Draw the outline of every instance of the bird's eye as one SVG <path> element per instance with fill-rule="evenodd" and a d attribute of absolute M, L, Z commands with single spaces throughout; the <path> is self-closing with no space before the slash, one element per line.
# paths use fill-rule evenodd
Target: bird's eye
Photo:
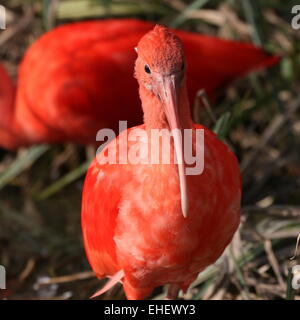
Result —
<path fill-rule="evenodd" d="M 146 73 L 151 74 L 151 71 L 148 65 L 146 64 L 144 68 Z"/>

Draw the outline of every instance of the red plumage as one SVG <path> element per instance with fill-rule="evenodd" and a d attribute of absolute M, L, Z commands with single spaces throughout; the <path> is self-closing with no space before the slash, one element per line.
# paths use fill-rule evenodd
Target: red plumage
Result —
<path fill-rule="evenodd" d="M 13 150 L 21 145 L 45 142 L 53 143 L 67 141 L 78 143 L 95 143 L 96 132 L 103 127 L 116 128 L 118 120 L 128 120 L 128 125 L 133 126 L 142 123 L 142 113 L 139 107 L 137 84 L 131 76 L 136 54 L 133 49 L 143 35 L 153 27 L 153 23 L 130 19 L 79 22 L 60 26 L 45 34 L 28 49 L 20 66 L 17 87 L 16 102 L 10 98 L 0 101 L 1 114 L 5 114 L 0 123 L 0 145 Z M 211 97 L 217 89 L 228 82 L 256 68 L 270 66 L 278 61 L 277 57 L 270 56 L 260 49 L 248 44 L 235 42 L 183 31 L 175 31 L 182 40 L 186 49 L 189 96 L 192 103 L 198 90 L 204 88 Z M 11 97 L 9 79 L 5 78 L 0 84 L 2 92 Z M 8 139 L 2 131 L 9 129 L 14 133 L 14 140 Z M 0 74 L 4 72 L 0 68 Z"/>
<path fill-rule="evenodd" d="M 126 276 L 125 287 L 127 299 L 140 299 L 148 296 L 156 286 L 176 283 L 185 291 L 201 270 L 214 262 L 221 254 L 230 241 L 239 223 L 239 218 L 241 187 L 238 164 L 235 157 L 229 149 L 218 140 L 214 134 L 202 126 L 194 125 L 205 130 L 205 167 L 202 175 L 188 177 L 193 185 L 190 196 L 193 201 L 190 215 L 187 220 L 182 217 L 180 210 L 180 198 L 175 167 L 152 166 L 149 170 L 128 165 L 100 165 L 96 158 L 89 168 L 84 185 L 82 203 L 82 226 L 85 248 L 89 262 L 96 274 L 100 278 L 112 276 L 123 269 Z M 151 273 L 148 270 L 159 260 L 163 261 Z M 133 275 L 139 272 L 145 274 L 141 281 Z M 136 253 L 130 251 L 135 247 Z M 139 174 L 143 169 L 145 174 Z M 176 232 L 181 235 L 176 238 Z M 200 261 L 195 262 L 196 256 Z M 140 206 L 141 201 L 144 207 Z"/>
<path fill-rule="evenodd" d="M 82 201 L 82 226 L 85 248 L 90 263 L 98 277 L 113 277 L 112 285 L 118 280 L 122 281 L 128 299 L 139 299 L 148 296 L 156 286 L 168 284 L 185 291 L 200 272 L 218 258 L 230 241 L 239 224 L 241 185 L 238 163 L 234 155 L 227 146 L 217 139 L 216 135 L 203 126 L 192 124 L 186 88 L 183 50 L 178 38 L 167 29 L 157 26 L 140 40 L 138 47 L 138 58 L 136 62 L 135 73 L 139 83 L 145 124 L 122 132 L 118 138 L 111 141 L 97 157 L 89 168 L 84 185 Z M 174 135 L 171 146 L 171 160 L 169 164 L 151 162 L 149 153 L 144 150 L 159 146 L 163 153 L 167 151 L 162 145 L 162 140 L 158 143 L 150 142 L 151 129 L 189 129 L 193 131 L 192 150 L 196 150 L 196 129 L 204 130 L 204 169 L 201 174 L 181 176 L 180 170 L 186 166 L 175 163 L 175 150 L 176 158 L 183 153 L 183 148 L 178 142 L 178 137 Z M 110 154 L 119 159 L 119 147 L 123 140 L 127 141 L 127 152 L 137 152 L 140 163 L 135 165 L 129 161 L 123 164 L 127 156 L 122 156 L 120 161 L 115 164 L 103 162 Z M 136 129 L 146 131 L 148 137 L 134 141 L 127 138 Z"/>

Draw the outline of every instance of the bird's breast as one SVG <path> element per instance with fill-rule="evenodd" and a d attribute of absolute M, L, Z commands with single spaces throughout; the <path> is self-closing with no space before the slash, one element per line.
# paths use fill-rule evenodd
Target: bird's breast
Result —
<path fill-rule="evenodd" d="M 187 276 L 198 272 L 217 259 L 231 239 L 239 221 L 240 189 L 240 178 L 236 160 L 230 150 L 225 146 L 211 133 L 205 131 L 204 158 L 204 171 L 200 174 L 187 176 L 188 196 L 190 203 L 189 213 L 187 219 L 182 216 L 179 181 L 177 167 L 171 155 L 171 164 L 153 164 L 145 161 L 149 155 L 149 142 L 142 138 L 134 142 L 129 142 L 127 150 L 137 162 L 118 166 L 118 170 L 110 170 L 114 175 L 122 173 L 123 184 L 118 186 L 120 193 L 120 198 L 114 236 L 117 257 L 119 266 L 132 277 L 132 281 L 159 285 L 168 282 L 185 281 Z M 122 133 L 117 140 L 117 148 L 125 133 Z"/>

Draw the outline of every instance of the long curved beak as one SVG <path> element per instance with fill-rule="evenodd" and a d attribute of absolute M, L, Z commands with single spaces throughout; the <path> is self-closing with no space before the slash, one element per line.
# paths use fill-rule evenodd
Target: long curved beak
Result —
<path fill-rule="evenodd" d="M 179 177 L 181 198 L 181 205 L 182 213 L 185 218 L 188 216 L 189 204 L 187 190 L 187 181 L 185 171 L 185 166 L 183 150 L 183 142 L 182 131 L 183 127 L 180 122 L 179 115 L 178 92 L 180 83 L 179 74 L 172 74 L 165 76 L 161 76 L 159 88 L 159 93 L 164 106 L 164 110 L 170 129 L 173 134 L 175 152 L 177 160 Z"/>

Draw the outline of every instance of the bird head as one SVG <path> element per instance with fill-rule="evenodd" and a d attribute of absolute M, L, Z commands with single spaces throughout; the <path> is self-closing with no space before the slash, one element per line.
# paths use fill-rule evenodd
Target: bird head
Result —
<path fill-rule="evenodd" d="M 178 93 L 184 82 L 185 78 L 185 58 L 182 44 L 179 38 L 167 28 L 162 26 L 157 25 L 154 29 L 146 34 L 140 41 L 136 49 L 138 54 L 135 67 L 135 75 L 140 85 L 151 91 L 157 98 L 163 102 L 167 102 L 169 90 L 172 86 L 176 92 L 173 93 Z"/>
<path fill-rule="evenodd" d="M 182 44 L 179 38 L 172 32 L 168 28 L 160 26 L 156 26 L 153 30 L 147 33 L 140 41 L 137 47 L 138 56 L 135 67 L 135 74 L 140 86 L 151 92 L 155 105 L 159 105 L 165 116 L 169 128 L 173 134 L 175 153 L 177 158 L 181 198 L 182 216 L 186 217 L 188 213 L 188 204 L 186 180 L 182 141 L 181 140 L 180 130 L 184 129 L 182 111 L 184 108 L 182 101 L 182 96 L 185 92 L 185 58 Z M 189 110 L 187 99 L 185 109 Z"/>

